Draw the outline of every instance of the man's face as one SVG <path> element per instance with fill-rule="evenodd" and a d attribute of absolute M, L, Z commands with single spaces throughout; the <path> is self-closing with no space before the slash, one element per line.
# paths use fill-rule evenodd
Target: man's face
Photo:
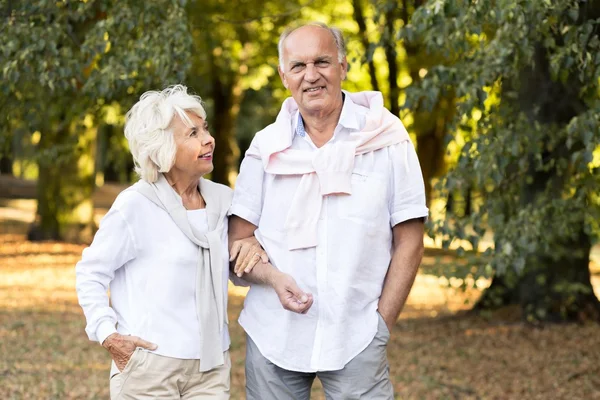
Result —
<path fill-rule="evenodd" d="M 333 35 L 326 29 L 316 26 L 305 26 L 294 31 L 286 38 L 283 48 L 283 69 L 279 66 L 279 74 L 284 84 L 291 92 L 292 96 L 299 106 L 301 113 L 326 113 L 331 112 L 341 104 L 341 82 L 346 77 L 347 63 L 345 57 L 342 62 L 338 62 L 338 52 Z"/>

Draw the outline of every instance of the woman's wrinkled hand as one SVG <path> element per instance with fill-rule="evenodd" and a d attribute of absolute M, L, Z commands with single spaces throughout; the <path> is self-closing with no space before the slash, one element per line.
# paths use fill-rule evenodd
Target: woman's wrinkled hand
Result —
<path fill-rule="evenodd" d="M 250 273 L 257 263 L 262 260 L 263 263 L 268 263 L 269 259 L 267 254 L 261 246 L 257 239 L 253 235 L 251 237 L 234 241 L 231 247 L 230 254 L 230 262 L 236 261 L 233 272 L 240 278 L 245 273 Z"/>
<path fill-rule="evenodd" d="M 102 344 L 102 345 L 110 354 L 120 372 L 122 372 L 133 354 L 136 348 L 139 347 L 154 351 L 158 345 L 151 343 L 136 336 L 122 335 L 118 333 L 113 333 L 106 338 Z"/>

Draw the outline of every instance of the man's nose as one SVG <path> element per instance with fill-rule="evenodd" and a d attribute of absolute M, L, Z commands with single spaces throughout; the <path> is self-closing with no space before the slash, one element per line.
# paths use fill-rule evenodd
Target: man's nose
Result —
<path fill-rule="evenodd" d="M 311 64 L 307 64 L 305 73 L 304 78 L 306 81 L 311 82 L 315 82 L 318 78 L 318 73 L 316 68 L 313 63 L 309 63 Z"/>

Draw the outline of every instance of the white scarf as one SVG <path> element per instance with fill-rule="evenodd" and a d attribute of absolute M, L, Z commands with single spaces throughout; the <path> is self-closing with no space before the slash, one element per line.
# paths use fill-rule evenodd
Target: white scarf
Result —
<path fill-rule="evenodd" d="M 225 264 L 221 240 L 227 212 L 230 207 L 232 196 L 231 190 L 226 187 L 201 178 L 198 183 L 200 192 L 206 203 L 206 209 L 209 231 L 205 234 L 201 234 L 190 224 L 181 198 L 171 187 L 163 175 L 159 173 L 159 179 L 154 183 L 150 184 L 141 180 L 131 187 L 168 213 L 179 228 L 190 240 L 198 246 L 198 255 L 196 293 L 196 308 L 200 325 L 200 371 L 205 372 L 225 363 L 222 348 L 222 338 L 223 322 L 228 323 L 226 304 L 226 295 L 223 291 L 223 273 L 222 269 Z"/>

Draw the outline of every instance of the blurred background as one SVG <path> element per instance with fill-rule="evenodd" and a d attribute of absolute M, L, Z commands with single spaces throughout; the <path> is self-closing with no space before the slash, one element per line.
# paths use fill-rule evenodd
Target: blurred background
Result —
<path fill-rule="evenodd" d="M 277 39 L 286 25 L 299 21 L 321 21 L 341 28 L 347 40 L 350 69 L 344 90 L 381 90 L 390 111 L 402 119 L 416 147 L 425 181 L 431 216 L 427 224 L 426 251 L 422 267 L 388 349 L 397 398 L 434 399 L 600 399 L 600 285 L 600 4 L 600 0 L 428 0 L 292 0 L 288 1 L 160 0 L 0 0 L 0 276 L 0 397 L 4 399 L 108 399 L 108 355 L 99 345 L 88 342 L 83 329 L 85 322 L 74 291 L 74 265 L 117 194 L 137 179 L 123 133 L 124 115 L 143 92 L 181 82 L 205 100 L 211 132 L 217 140 L 212 180 L 234 186 L 240 162 L 254 134 L 273 121 L 287 95 L 277 73 Z M 232 321 L 233 399 L 243 399 L 245 335 Z M 231 287 L 230 320 L 238 319 L 245 291 Z M 317 383 L 312 398 L 324 398 Z"/>

